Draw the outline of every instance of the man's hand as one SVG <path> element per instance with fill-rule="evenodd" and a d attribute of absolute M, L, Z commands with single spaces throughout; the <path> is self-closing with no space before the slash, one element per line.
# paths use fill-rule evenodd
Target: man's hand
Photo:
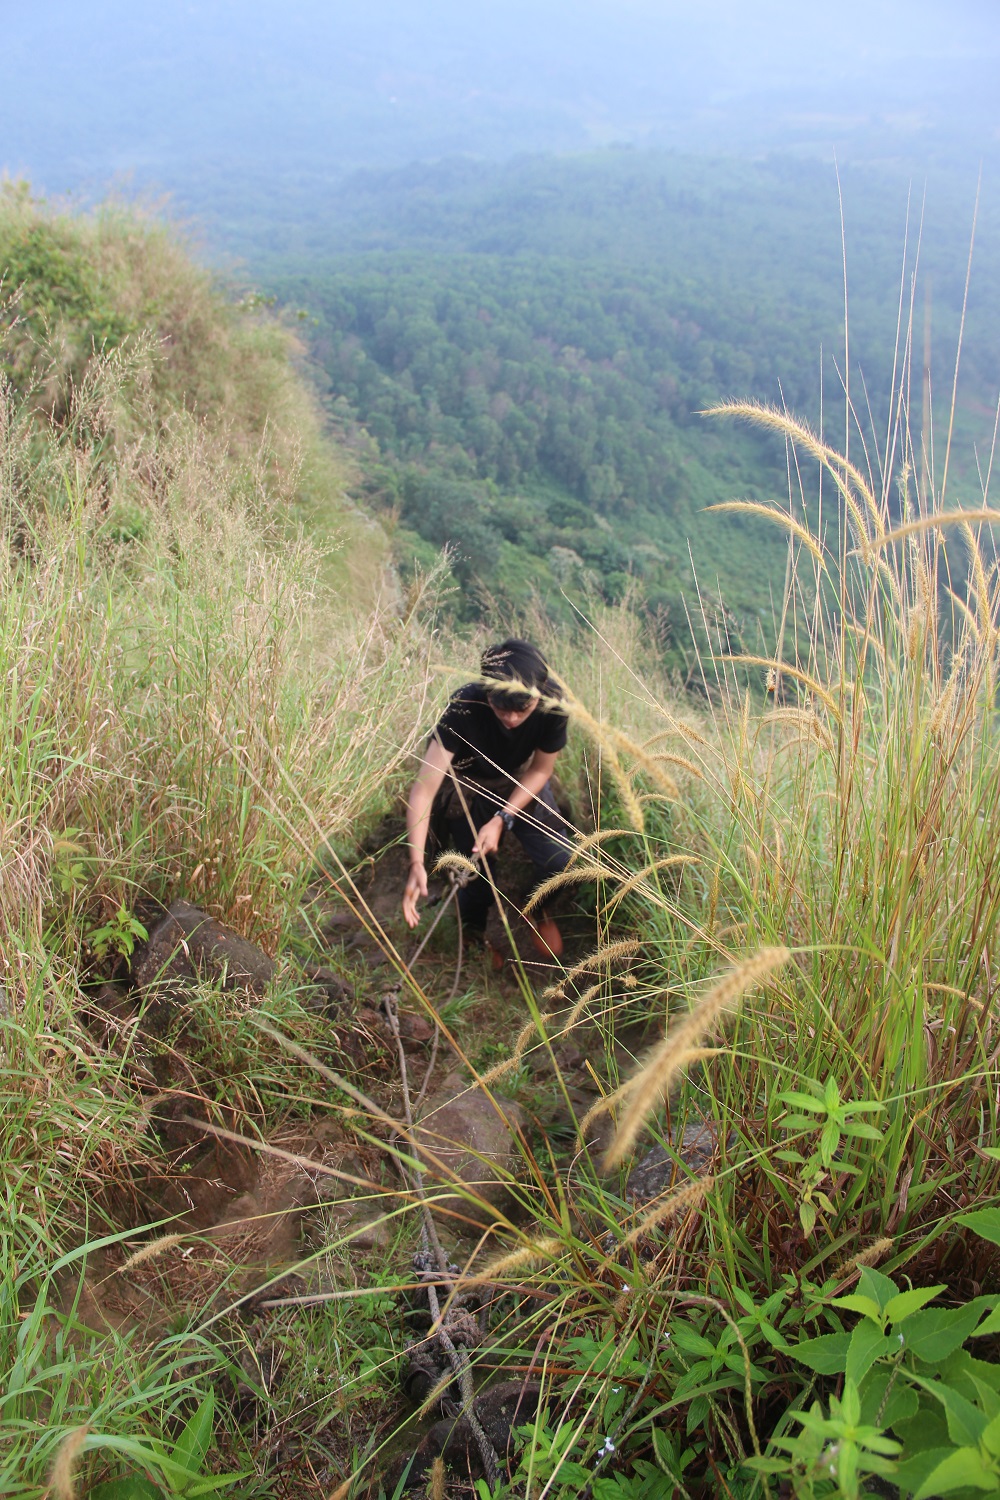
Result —
<path fill-rule="evenodd" d="M 402 908 L 405 919 L 411 929 L 419 923 L 418 901 L 428 896 L 428 885 L 426 869 L 422 861 L 413 861 L 410 866 L 409 874 L 402 901 Z"/>
<path fill-rule="evenodd" d="M 473 849 L 473 855 L 479 855 L 484 859 L 497 851 L 504 828 L 501 814 L 497 814 L 479 829 Z"/>

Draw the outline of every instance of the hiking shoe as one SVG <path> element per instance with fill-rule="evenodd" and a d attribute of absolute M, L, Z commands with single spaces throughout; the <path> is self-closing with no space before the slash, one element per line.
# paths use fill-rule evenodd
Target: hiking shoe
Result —
<path fill-rule="evenodd" d="M 486 946 L 489 952 L 493 971 L 497 973 L 502 971 L 506 962 L 506 957 L 502 951 L 487 940 Z"/>
<path fill-rule="evenodd" d="M 532 943 L 537 953 L 544 958 L 559 958 L 563 951 L 563 941 L 561 933 L 555 921 L 543 911 L 536 920 L 527 919 L 532 936 Z"/>

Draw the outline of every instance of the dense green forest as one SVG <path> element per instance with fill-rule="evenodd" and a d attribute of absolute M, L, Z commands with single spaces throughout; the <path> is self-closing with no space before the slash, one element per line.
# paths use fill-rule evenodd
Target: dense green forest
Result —
<path fill-rule="evenodd" d="M 780 539 L 739 518 L 704 515 L 706 506 L 735 497 L 784 499 L 790 482 L 782 443 L 706 419 L 700 413 L 723 398 L 743 395 L 784 404 L 844 442 L 844 299 L 840 200 L 843 196 L 849 289 L 850 369 L 857 423 L 875 471 L 894 361 L 907 355 L 896 324 L 913 314 L 918 353 L 930 318 L 933 385 L 948 396 L 963 295 L 975 183 L 962 218 L 956 197 L 940 193 L 919 204 L 906 182 L 857 171 L 842 180 L 822 165 L 784 159 L 754 164 L 621 152 L 568 160 L 532 159 L 494 169 L 461 162 L 360 177 L 341 197 L 342 219 L 327 256 L 269 277 L 284 299 L 310 313 L 329 409 L 346 434 L 363 432 L 368 492 L 398 520 L 397 543 L 403 561 L 450 542 L 468 608 L 477 608 L 484 590 L 522 604 L 533 590 L 551 601 L 589 586 L 614 599 L 637 579 L 649 601 L 681 626 L 696 576 L 707 594 L 721 593 L 751 638 L 768 624 L 770 591 L 784 557 Z M 985 272 L 995 262 L 996 220 L 990 200 L 983 204 L 965 336 L 960 430 L 988 436 L 993 359 L 1000 309 Z M 917 367 L 911 399 L 919 422 L 924 383 Z"/>

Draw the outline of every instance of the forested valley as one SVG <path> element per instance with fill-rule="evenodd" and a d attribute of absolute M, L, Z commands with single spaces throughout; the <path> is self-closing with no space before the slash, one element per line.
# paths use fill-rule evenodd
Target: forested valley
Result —
<path fill-rule="evenodd" d="M 911 419 L 919 424 L 929 392 L 951 393 L 976 184 L 914 188 L 898 176 L 783 159 L 751 163 L 622 151 L 579 158 L 526 158 L 499 168 L 458 162 L 357 176 L 340 192 L 324 220 L 337 224 L 323 240 L 304 238 L 298 261 L 262 262 L 261 275 L 308 326 L 329 413 L 360 456 L 368 495 L 391 522 L 400 563 L 426 565 L 448 544 L 464 614 L 477 614 L 488 598 L 522 606 L 538 595 L 558 614 L 588 591 L 615 601 L 633 586 L 664 622 L 682 655 L 694 598 L 723 599 L 746 645 L 771 631 L 770 591 L 780 585 L 785 541 L 751 517 L 705 514 L 708 506 L 740 497 L 808 507 L 780 439 L 702 415 L 722 399 L 747 397 L 787 406 L 836 443 L 865 441 L 864 461 L 877 474 L 893 367 L 911 360 Z M 986 197 L 980 207 L 963 349 L 957 425 L 985 453 L 992 426 L 988 355 L 1000 330 L 1000 306 L 989 274 L 997 243 L 995 210 Z M 850 343 L 845 366 L 844 247 Z M 849 375 L 854 419 L 845 422 L 845 372 Z M 923 380 L 924 347 L 931 348 L 930 381 Z"/>

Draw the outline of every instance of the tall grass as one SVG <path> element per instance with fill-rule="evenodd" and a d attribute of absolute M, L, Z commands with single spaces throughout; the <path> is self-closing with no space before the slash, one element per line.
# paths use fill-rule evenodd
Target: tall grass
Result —
<path fill-rule="evenodd" d="M 598 833 L 580 837 L 570 878 L 590 877 L 599 892 L 598 947 L 590 964 L 548 992 L 542 1009 L 526 991 L 531 1019 L 513 1049 L 518 1068 L 550 1060 L 557 1090 L 567 1088 L 553 1050 L 583 1027 L 606 1042 L 602 1069 L 589 1057 L 603 1096 L 583 1121 L 568 1167 L 554 1146 L 527 1156 L 520 1194 L 532 1224 L 485 1273 L 516 1296 L 534 1288 L 538 1311 L 511 1329 L 512 1342 L 551 1389 L 548 1424 L 540 1417 L 510 1494 L 572 1494 L 608 1467 L 611 1439 L 626 1493 L 765 1494 L 765 1479 L 743 1467 L 810 1397 L 811 1380 L 783 1351 L 800 1330 L 822 1332 L 822 1299 L 849 1286 L 865 1262 L 961 1299 L 1000 1288 L 994 1253 L 957 1226 L 961 1211 L 998 1202 L 998 1028 L 996 1008 L 1000 753 L 996 716 L 1000 596 L 987 493 L 954 508 L 927 482 L 905 422 L 870 472 L 841 457 L 785 412 L 735 403 L 718 414 L 752 420 L 787 438 L 803 476 L 814 461 L 826 481 L 782 506 L 747 507 L 788 535 L 789 560 L 776 655 L 734 657 L 724 643 L 703 663 L 711 704 L 696 718 L 663 692 L 649 663 L 632 664 L 605 619 L 590 657 L 565 644 L 560 668 L 571 685 L 614 683 L 604 716 L 574 707 L 590 778 Z M 647 1147 L 659 1143 L 674 1166 L 675 1190 L 644 1209 L 625 1197 L 625 1174 Z M 714 1147 L 711 1173 L 695 1191 L 678 1145 L 684 1128 L 706 1121 Z M 616 1037 L 644 1017 L 667 1029 L 666 1042 L 630 1068 Z M 756 980 L 734 1015 L 709 1014 L 712 995 L 736 993 L 744 975 Z M 610 958 L 611 939 L 624 920 L 641 951 Z"/>
<path fill-rule="evenodd" d="M 301 536 L 293 507 L 312 485 L 326 484 L 332 516 L 341 510 L 336 456 L 315 451 L 284 333 L 243 324 L 162 232 L 115 214 L 82 226 L 48 219 L 25 200 L 5 201 L 0 233 L 97 268 L 97 305 L 112 307 L 125 331 L 117 344 L 66 353 L 51 308 L 44 327 L 12 322 L 2 344 L 9 378 L 0 391 L 0 1095 L 6 1204 L 0 1338 L 6 1382 L 0 1395 L 3 1492 L 43 1495 L 59 1449 L 83 1486 L 117 1466 L 145 1466 L 143 1442 L 174 1434 L 227 1363 L 217 1344 L 192 1332 L 111 1332 L 85 1300 L 101 1238 L 119 1239 L 156 1213 L 141 1189 L 164 1165 L 149 1118 L 154 1083 L 131 1027 L 105 1035 L 87 1021 L 102 969 L 94 964 L 94 931 L 186 896 L 274 952 L 287 934 L 323 837 L 348 845 L 373 823 L 405 777 L 431 683 L 431 637 L 416 611 L 405 621 L 373 595 L 383 554 L 375 544 L 349 562 L 358 578 L 339 596 L 322 551 Z M 207 991 L 194 1009 L 211 1062 L 189 1085 L 214 1109 L 245 1104 L 256 1125 L 277 1124 L 302 1079 Z M 280 994 L 262 1008 L 309 1041 L 321 1025 Z M 155 293 L 163 321 L 143 324 Z M 178 333 L 185 286 L 191 320 Z"/>

